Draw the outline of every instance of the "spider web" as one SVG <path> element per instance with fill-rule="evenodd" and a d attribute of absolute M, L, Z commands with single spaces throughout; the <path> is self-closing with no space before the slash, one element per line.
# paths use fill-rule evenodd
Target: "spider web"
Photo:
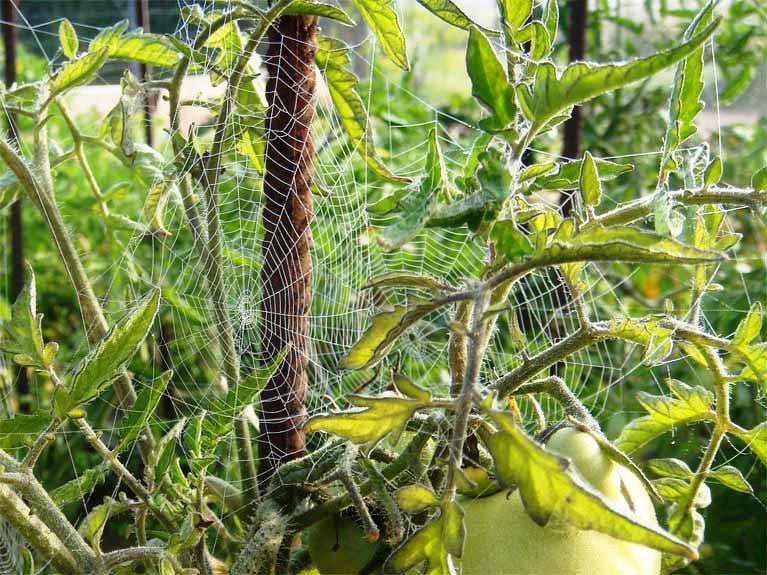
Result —
<path fill-rule="evenodd" d="M 486 252 L 465 228 L 432 230 L 420 234 L 397 253 L 382 252 L 375 239 L 376 233 L 399 216 L 372 216 L 366 208 L 390 188 L 363 167 L 321 85 L 314 102 L 315 188 L 312 223 L 312 302 L 307 352 L 309 379 L 307 416 L 347 406 L 344 398 L 350 391 L 380 392 L 388 388 L 390 361 L 380 370 L 341 372 L 337 362 L 358 339 L 377 312 L 420 294 L 411 290 L 363 291 L 367 279 L 390 271 L 425 273 L 455 285 L 476 275 L 486 261 Z M 137 391 L 170 366 L 174 371 L 163 421 L 167 429 L 183 418 L 191 419 L 209 407 L 209 398 L 227 388 L 220 376 L 220 353 L 211 343 L 220 327 L 212 317 L 201 261 L 191 239 L 180 197 L 171 194 L 164 217 L 165 234 L 135 234 L 100 279 L 111 279 L 107 297 L 111 309 L 130 309 L 151 284 L 163 287 L 162 330 L 166 357 L 154 358 L 155 373 L 135 377 Z M 234 140 L 247 121 L 235 112 L 229 120 L 218 205 L 223 229 L 227 314 L 235 330 L 237 347 L 245 363 L 259 361 L 258 329 L 261 306 L 263 175 Z M 362 100 L 370 103 L 373 86 L 385 85 L 388 99 L 407 99 L 431 112 L 431 122 L 377 122 L 377 138 L 397 174 L 418 179 L 426 162 L 428 129 L 436 127 L 450 175 L 459 175 L 477 133 L 468 123 L 439 109 L 391 78 L 377 64 L 374 37 L 352 47 L 356 62 L 368 71 Z M 651 370 L 641 366 L 641 352 L 633 345 L 602 342 L 570 357 L 558 371 L 594 414 L 621 412 L 622 394 L 632 388 L 626 385 L 639 372 L 652 380 L 642 388 L 653 393 L 666 394 L 661 382 L 681 363 L 688 373 L 697 373 L 688 357 L 676 354 Z M 538 272 L 518 283 L 510 299 L 528 340 L 530 355 L 540 352 L 578 329 L 578 317 L 556 273 Z M 396 345 L 402 373 L 437 394 L 447 394 L 450 384 L 447 369 L 448 325 L 452 312 L 444 308 L 413 327 Z M 615 315 L 638 316 L 637 299 L 627 306 L 624 296 L 638 270 L 630 269 L 622 276 L 609 266 L 587 265 L 587 288 L 582 300 L 592 320 L 608 320 Z M 508 318 L 500 320 L 480 380 L 485 387 L 520 363 L 519 351 L 508 339 Z M 712 329 L 707 316 L 724 312 L 746 313 L 747 309 L 733 310 L 726 297 L 706 296 L 702 322 Z M 234 449 L 220 452 L 221 477 L 241 488 Z M 632 164 L 657 163 L 659 151 L 638 150 L 609 160 Z M 689 160 L 691 178 L 700 178 L 701 154 L 708 160 L 708 147 L 699 146 L 682 151 Z M 212 116 L 194 128 L 200 142 L 208 141 L 219 127 Z M 191 45 L 200 30 L 185 20 L 175 34 Z M 562 415 L 554 401 L 540 399 L 548 422 L 556 421 Z M 522 399 L 518 405 L 531 427 L 536 423 L 536 406 Z M 272 100 L 263 82 L 244 86 L 255 98 Z M 36 34 L 48 34 L 54 22 L 32 27 L 22 17 L 22 26 Z M 206 107 L 206 93 L 189 100 L 185 109 Z M 530 199 L 557 208 L 558 198 L 542 195 Z M 102 429 L 106 443 L 118 437 L 119 426 Z M 168 163 L 174 159 L 168 138 L 160 148 Z M 661 302 L 645 302 L 644 313 L 659 312 Z M 534 151 L 541 160 L 560 157 L 546 149 Z M 195 73 L 207 76 L 215 69 L 212 60 Z M 718 156 L 725 157 L 721 136 L 716 145 Z M 136 261 L 145 266 L 146 274 L 136 272 Z M 205 198 L 196 203 L 205 216 Z M 77 26 L 85 41 L 88 27 Z M 120 277 L 135 278 L 130 283 L 116 281 Z M 83 494 L 83 517 L 87 506 L 87 494 Z M 256 441 L 261 441 L 255 428 L 250 430 Z M 255 414 L 251 413 L 251 426 L 257 426 Z M 280 267 L 269 272 L 284 275 Z M 678 275 L 671 267 L 663 273 Z M 748 264 L 763 265 L 757 258 Z M 113 313 L 112 323 L 122 315 Z"/>

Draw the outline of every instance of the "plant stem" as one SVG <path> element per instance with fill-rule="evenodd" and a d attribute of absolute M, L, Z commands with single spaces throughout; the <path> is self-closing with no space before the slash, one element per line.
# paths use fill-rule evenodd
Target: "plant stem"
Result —
<path fill-rule="evenodd" d="M 17 495 L 6 485 L 0 484 L 0 515 L 13 526 L 22 537 L 39 553 L 45 558 L 49 560 L 57 571 L 65 575 L 77 575 L 83 572 L 83 567 L 55 534 L 36 516 L 32 512 L 22 499 Z"/>

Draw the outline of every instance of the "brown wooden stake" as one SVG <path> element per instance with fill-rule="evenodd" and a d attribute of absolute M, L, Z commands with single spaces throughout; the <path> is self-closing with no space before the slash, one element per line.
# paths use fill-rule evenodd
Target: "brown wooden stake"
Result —
<path fill-rule="evenodd" d="M 144 117 L 145 139 L 147 145 L 154 146 L 153 117 L 155 107 L 154 96 L 148 93 L 144 107 Z M 135 13 L 137 25 L 141 27 L 145 33 L 150 33 L 150 17 L 149 4 L 148 0 L 134 0 L 135 4 Z M 151 66 L 144 63 L 139 64 L 140 80 L 145 81 L 150 80 L 151 72 Z"/>
<path fill-rule="evenodd" d="M 20 196 L 10 207 L 8 225 L 9 229 L 10 259 L 10 300 L 14 301 L 23 289 L 24 281 L 24 239 L 22 215 L 22 201 Z M 2 0 L 2 31 L 4 50 L 4 82 L 8 88 L 16 82 L 17 50 L 18 35 L 15 23 L 17 7 L 21 0 Z M 16 371 L 15 387 L 19 400 L 19 409 L 23 412 L 29 412 L 28 398 L 29 388 L 25 367 L 18 367 Z M 9 130 L 8 137 L 11 142 L 18 141 L 16 117 L 12 112 L 6 112 Z"/>
<path fill-rule="evenodd" d="M 587 0 L 570 0 L 568 4 L 569 14 L 568 34 L 569 58 L 571 62 L 584 60 L 586 56 L 586 49 L 588 6 Z M 565 158 L 576 159 L 580 157 L 581 151 L 583 118 L 581 106 L 575 106 L 571 116 L 564 124 L 564 138 L 562 154 Z M 562 213 L 566 216 L 571 214 L 574 194 L 562 193 L 561 200 Z"/>
<path fill-rule="evenodd" d="M 315 114 L 314 98 L 316 81 L 315 64 L 317 16 L 284 16 L 273 25 L 268 34 L 269 47 L 265 62 L 269 75 L 267 84 L 268 114 L 266 125 L 267 140 L 262 215 L 264 225 L 262 283 L 262 318 L 261 337 L 263 361 L 268 363 L 289 345 L 288 355 L 260 396 L 259 483 L 266 486 L 274 471 L 283 462 L 304 454 L 305 445 L 302 427 L 305 414 L 304 402 L 307 390 L 307 346 L 311 292 L 310 222 L 312 217 L 312 185 L 314 151 L 310 128 Z"/>

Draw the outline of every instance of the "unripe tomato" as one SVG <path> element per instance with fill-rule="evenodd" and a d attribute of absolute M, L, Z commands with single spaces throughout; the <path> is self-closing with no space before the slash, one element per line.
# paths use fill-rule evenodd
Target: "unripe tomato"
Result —
<path fill-rule="evenodd" d="M 577 529 L 560 518 L 552 517 L 545 527 L 538 526 L 527 514 L 518 492 L 503 491 L 489 497 L 473 499 L 463 498 L 459 501 L 465 510 L 466 537 L 462 563 L 463 575 L 659 575 L 661 567 L 661 554 L 653 549 L 623 541 L 595 531 Z M 658 525 L 652 503 L 642 483 L 631 471 L 609 459 L 590 435 L 571 428 L 563 428 L 551 436 L 546 448 L 569 459 L 580 475 L 624 513 L 633 514 L 646 525 Z"/>
<path fill-rule="evenodd" d="M 379 542 L 372 543 L 367 539 L 367 535 L 362 526 L 350 517 L 341 515 L 325 518 L 310 528 L 306 533 L 306 542 L 312 561 L 321 575 L 356 575 L 371 561 L 381 545 Z"/>

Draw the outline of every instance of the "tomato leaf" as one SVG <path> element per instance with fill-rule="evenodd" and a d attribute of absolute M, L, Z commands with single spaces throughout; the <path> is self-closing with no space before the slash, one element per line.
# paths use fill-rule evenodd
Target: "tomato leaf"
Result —
<path fill-rule="evenodd" d="M 683 44 L 648 57 L 620 64 L 593 65 L 582 62 L 570 64 L 559 77 L 555 65 L 549 62 L 538 64 L 535 80 L 532 86 L 521 86 L 518 91 L 519 103 L 526 117 L 531 121 L 533 134 L 537 132 L 547 124 L 550 120 L 570 107 L 605 93 L 646 78 L 679 61 L 694 51 L 709 38 L 719 23 L 718 18 L 702 31 Z"/>
<path fill-rule="evenodd" d="M 485 34 L 495 36 L 500 35 L 498 31 L 488 29 L 481 27 L 471 20 L 469 16 L 454 3 L 450 0 L 416 0 L 423 6 L 433 14 L 445 22 L 461 29 L 468 30 L 471 26 L 475 26 L 481 29 Z"/>
<path fill-rule="evenodd" d="M 761 302 L 755 302 L 750 309 L 746 317 L 740 322 L 732 339 L 733 346 L 748 346 L 754 339 L 758 337 L 761 331 L 763 321 L 762 312 L 762 307 Z"/>
<path fill-rule="evenodd" d="M 402 511 L 412 514 L 419 513 L 429 508 L 439 506 L 441 502 L 432 489 L 423 485 L 409 485 L 398 490 L 395 495 L 395 500 Z"/>
<path fill-rule="evenodd" d="M 64 417 L 72 409 L 95 398 L 118 374 L 119 370 L 129 362 L 147 336 L 156 316 L 160 302 L 160 291 L 155 289 L 148 293 L 134 310 L 110 329 L 101 341 L 82 359 L 74 372 L 68 379 L 68 385 L 57 388 L 55 395 L 55 407 L 57 415 Z"/>
<path fill-rule="evenodd" d="M 348 26 L 354 26 L 355 22 L 351 18 L 344 10 L 331 4 L 310 0 L 292 0 L 284 14 L 300 15 L 314 15 L 329 18 L 337 21 Z"/>
<path fill-rule="evenodd" d="M 553 514 L 563 518 L 578 528 L 595 530 L 620 539 L 647 546 L 658 550 L 693 558 L 697 557 L 695 550 L 673 535 L 657 527 L 644 524 L 634 517 L 625 514 L 572 471 L 567 460 L 549 452 L 519 429 L 508 415 L 496 412 L 493 417 L 502 430 L 492 435 L 487 442 L 499 476 L 507 485 L 517 485 L 521 498 L 530 517 L 540 526 L 545 526 Z"/>
<path fill-rule="evenodd" d="M 59 27 L 59 37 L 62 49 L 67 58 L 71 60 L 75 58 L 79 44 L 77 34 L 70 21 L 66 18 L 61 20 Z"/>
<path fill-rule="evenodd" d="M 325 79 L 330 96 L 342 126 L 350 140 L 351 146 L 361 154 L 370 169 L 378 176 L 394 183 L 408 183 L 409 179 L 395 175 L 382 161 L 377 153 L 373 132 L 364 103 L 356 90 L 358 79 L 356 75 L 348 69 L 351 62 L 348 47 L 340 41 L 320 36 L 315 60 Z"/>
<path fill-rule="evenodd" d="M 597 166 L 595 161 L 591 154 L 587 151 L 584 156 L 581 166 L 579 185 L 580 189 L 585 205 L 594 207 L 600 204 L 602 192 L 601 183 Z"/>
<path fill-rule="evenodd" d="M 37 438 L 43 432 L 44 432 L 53 419 L 47 415 L 34 415 L 18 414 L 11 419 L 4 419 L 0 420 L 0 448 L 9 449 L 15 448 L 23 446 Z"/>
<path fill-rule="evenodd" d="M 739 469 L 729 465 L 725 465 L 709 473 L 708 477 L 720 483 L 733 490 L 749 494 L 753 493 L 753 489 L 743 476 Z"/>
<path fill-rule="evenodd" d="M 476 27 L 472 26 L 470 30 L 466 56 L 466 66 L 472 85 L 472 95 L 488 110 L 492 113 L 492 117 L 483 122 L 484 127 L 493 131 L 498 131 L 507 129 L 514 123 L 517 112 L 514 90 L 509 82 L 505 71 L 488 38 Z"/>
<path fill-rule="evenodd" d="M 715 416 L 712 410 L 713 398 L 712 394 L 704 388 L 699 386 L 691 387 L 676 380 L 666 380 L 673 396 L 669 397 L 652 395 L 645 392 L 639 392 L 638 399 L 649 415 L 631 421 L 624 429 L 615 443 L 621 450 L 630 453 L 670 430 L 675 426 L 697 421 L 708 420 L 713 420 Z"/>
<path fill-rule="evenodd" d="M 392 0 L 352 0 L 368 25 L 375 34 L 385 53 L 397 66 L 406 71 L 410 69 L 406 51 L 405 38 L 401 28 L 398 15 Z"/>
<path fill-rule="evenodd" d="M 68 61 L 50 80 L 50 98 L 53 98 L 74 87 L 88 83 L 95 78 L 101 68 L 106 61 L 108 54 L 106 48 L 93 52 L 89 52 L 75 59 Z"/>
<path fill-rule="evenodd" d="M 380 313 L 373 318 L 373 322 L 360 338 L 344 356 L 339 363 L 340 369 L 353 369 L 357 370 L 371 367 L 383 359 L 399 337 L 412 325 L 436 308 L 432 303 L 422 303 L 410 307 L 404 306 L 396 306 L 394 310 Z"/>
<path fill-rule="evenodd" d="M 763 422 L 752 429 L 742 431 L 737 429 L 731 432 L 745 443 L 762 462 L 767 467 L 767 422 Z"/>
<path fill-rule="evenodd" d="M 147 425 L 152 417 L 157 406 L 167 386 L 173 375 L 173 372 L 169 370 L 154 379 L 138 393 L 135 404 L 131 408 L 124 420 L 120 443 L 117 450 L 119 452 L 126 448 L 130 443 L 134 441 L 139 434 Z"/>
<path fill-rule="evenodd" d="M 335 434 L 356 444 L 369 446 L 373 446 L 386 436 L 390 436 L 390 444 L 396 444 L 404 429 L 407 422 L 424 403 L 410 398 L 388 397 L 372 397 L 353 395 L 348 398 L 352 405 L 366 408 L 362 410 L 314 416 L 304 425 L 304 432 L 308 434 L 320 431 Z"/>

